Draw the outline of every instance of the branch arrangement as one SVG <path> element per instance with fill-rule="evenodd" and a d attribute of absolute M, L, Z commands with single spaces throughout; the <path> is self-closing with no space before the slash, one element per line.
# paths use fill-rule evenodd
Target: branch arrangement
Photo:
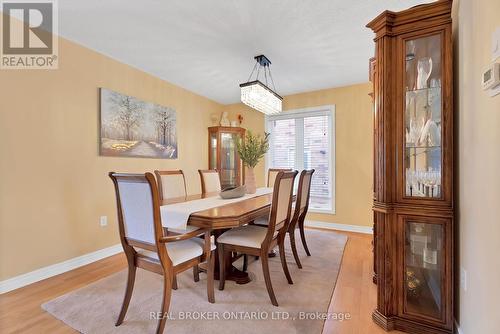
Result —
<path fill-rule="evenodd" d="M 250 168 L 254 168 L 260 160 L 269 149 L 269 139 L 270 133 L 265 133 L 264 138 L 260 135 L 255 135 L 249 130 L 248 130 L 244 141 L 241 137 L 236 141 L 237 149 L 239 155 L 245 166 Z"/>

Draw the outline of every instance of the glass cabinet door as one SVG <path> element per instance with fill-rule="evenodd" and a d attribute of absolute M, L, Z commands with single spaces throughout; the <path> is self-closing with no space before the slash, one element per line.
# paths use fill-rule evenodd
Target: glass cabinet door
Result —
<path fill-rule="evenodd" d="M 405 40 L 405 76 L 404 137 L 404 160 L 405 196 L 410 197 L 442 198 L 442 104 L 441 100 L 442 92 L 442 70 L 441 35 L 438 34 L 415 39 Z"/>
<path fill-rule="evenodd" d="M 412 314 L 420 315 L 436 319 L 442 319 L 444 302 L 442 282 L 445 268 L 445 252 L 444 225 L 437 223 L 429 223 L 413 220 L 409 218 L 404 222 L 404 261 L 405 265 L 403 285 L 404 283 L 405 314 Z"/>
<path fill-rule="evenodd" d="M 217 133 L 215 132 L 210 132 L 209 141 L 209 146 L 210 152 L 209 156 L 210 158 L 209 165 L 209 169 L 217 169 Z"/>
<path fill-rule="evenodd" d="M 236 141 L 239 136 L 235 133 L 226 133 L 222 132 L 220 135 L 221 144 L 220 142 L 220 170 L 221 182 L 222 188 L 233 187 L 238 186 L 239 159 L 236 147 Z"/>

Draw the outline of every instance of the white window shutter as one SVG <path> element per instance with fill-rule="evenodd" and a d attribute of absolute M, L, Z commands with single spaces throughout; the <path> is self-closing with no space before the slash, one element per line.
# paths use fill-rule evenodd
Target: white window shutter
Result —
<path fill-rule="evenodd" d="M 271 138 L 270 154 L 271 160 L 271 168 L 295 168 L 295 161 L 296 151 L 295 142 L 296 134 L 295 119 L 285 119 L 283 120 L 278 120 L 272 121 Z"/>
<path fill-rule="evenodd" d="M 267 123 L 267 131 L 271 133 L 269 156 L 267 160 L 269 168 L 290 168 L 299 170 L 308 169 L 315 169 L 311 186 L 311 197 L 309 207 L 311 211 L 330 212 L 335 211 L 334 194 L 334 138 L 333 115 L 330 108 L 326 109 L 320 108 L 310 108 L 306 110 L 292 111 L 266 117 Z"/>

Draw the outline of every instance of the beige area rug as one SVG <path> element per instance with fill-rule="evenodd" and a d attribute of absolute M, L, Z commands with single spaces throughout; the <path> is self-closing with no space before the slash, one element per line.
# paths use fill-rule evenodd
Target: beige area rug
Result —
<path fill-rule="evenodd" d="M 270 302 L 263 277 L 260 261 L 250 260 L 248 271 L 252 281 L 245 285 L 238 285 L 231 281 L 226 281 L 225 291 L 219 291 L 217 280 L 215 291 L 215 304 L 208 303 L 206 292 L 206 277 L 202 272 L 199 283 L 193 282 L 191 269 L 178 276 L 178 290 L 173 291 L 165 333 L 317 333 L 321 333 L 324 321 L 321 316 L 326 315 L 336 282 L 347 237 L 336 233 L 316 230 L 306 230 L 306 236 L 312 256 L 307 258 L 297 233 L 299 254 L 304 269 L 298 269 L 294 261 L 291 251 L 287 248 L 286 253 L 288 264 L 294 284 L 288 285 L 281 266 L 279 256 L 270 259 L 271 276 L 279 307 L 274 307 Z M 126 280 L 126 271 L 120 272 L 59 297 L 42 305 L 43 309 L 76 330 L 83 333 L 154 333 L 157 322 L 151 314 L 159 311 L 162 293 L 161 276 L 138 269 L 133 295 L 124 323 L 118 327 L 114 326 L 122 301 Z"/>

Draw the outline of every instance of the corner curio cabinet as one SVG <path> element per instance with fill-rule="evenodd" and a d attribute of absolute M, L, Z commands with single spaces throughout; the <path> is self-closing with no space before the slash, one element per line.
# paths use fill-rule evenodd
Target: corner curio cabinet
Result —
<path fill-rule="evenodd" d="M 411 333 L 453 333 L 453 225 L 454 221 L 453 200 L 453 140 L 451 0 L 442 0 L 429 4 L 417 6 L 401 12 L 385 11 L 367 25 L 375 32 L 375 56 L 370 67 L 374 91 L 374 227 L 375 273 L 374 280 L 377 284 L 377 308 L 373 314 L 374 321 L 386 330 L 396 329 Z"/>
<path fill-rule="evenodd" d="M 209 138 L 209 169 L 217 169 L 220 175 L 222 188 L 235 187 L 243 184 L 243 167 L 239 155 L 237 151 L 236 142 L 239 137 L 244 138 L 245 133 L 245 129 L 240 127 L 229 127 L 216 126 L 208 128 Z"/>

